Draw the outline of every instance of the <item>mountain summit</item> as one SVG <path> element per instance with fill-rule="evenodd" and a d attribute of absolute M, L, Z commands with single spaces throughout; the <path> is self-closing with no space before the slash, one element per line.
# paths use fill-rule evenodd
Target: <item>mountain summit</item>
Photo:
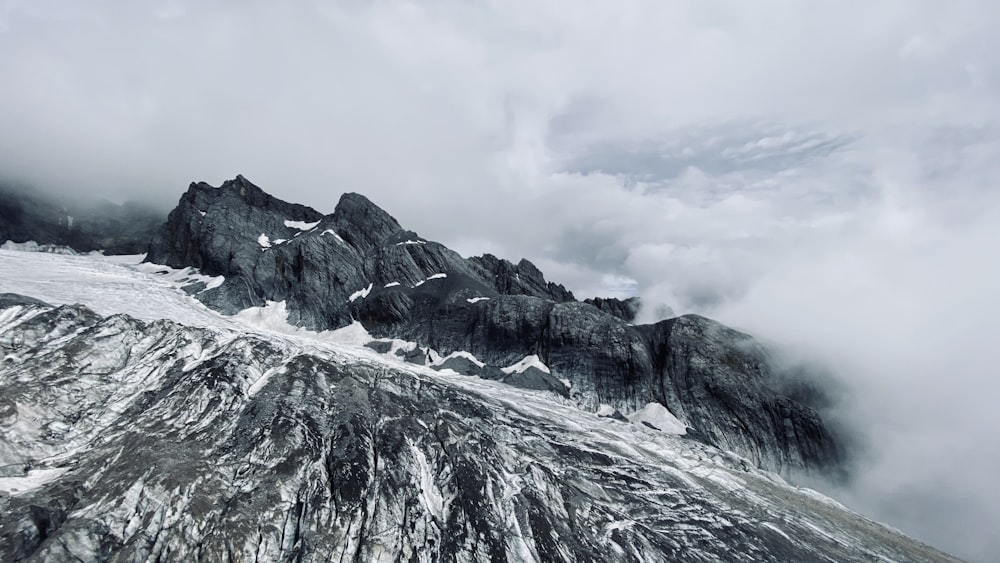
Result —
<path fill-rule="evenodd" d="M 361 194 L 343 194 L 333 213 L 326 216 L 308 207 L 282 202 L 240 176 L 216 188 L 203 183 L 192 184 L 150 245 L 147 261 L 176 268 L 193 267 L 208 276 L 224 276 L 225 281 L 215 288 L 192 287 L 197 299 L 226 314 L 283 301 L 292 324 L 315 330 L 337 329 L 358 321 L 390 351 L 392 338 L 412 343 L 443 356 L 468 353 L 475 361 L 464 361 L 462 371 L 536 389 L 545 389 L 567 396 L 584 409 L 628 415 L 658 404 L 675 417 L 691 437 L 744 456 L 763 468 L 786 473 L 838 471 L 843 449 L 815 410 L 780 392 L 769 364 L 767 351 L 750 337 L 700 316 L 688 315 L 651 325 L 634 326 L 622 318 L 623 302 L 580 302 L 563 286 L 547 281 L 535 265 L 524 259 L 516 264 L 488 255 L 466 259 L 441 244 L 419 237 Z M 513 375 L 500 370 L 534 356 L 542 368 Z M 406 356 L 413 362 L 426 363 L 426 353 Z"/>

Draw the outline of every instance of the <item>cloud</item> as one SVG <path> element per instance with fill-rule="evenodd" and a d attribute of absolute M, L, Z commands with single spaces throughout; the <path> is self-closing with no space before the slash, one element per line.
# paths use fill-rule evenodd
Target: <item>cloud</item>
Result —
<path fill-rule="evenodd" d="M 364 192 L 410 228 L 468 254 L 490 252 L 515 259 L 525 255 L 579 295 L 641 293 L 649 320 L 666 310 L 706 313 L 822 359 L 853 392 L 850 411 L 841 413 L 876 444 L 852 490 L 839 492 L 867 512 L 964 556 L 983 559 L 995 552 L 1000 490 L 991 482 L 1000 465 L 994 434 L 1000 423 L 988 401 L 997 390 L 990 336 L 998 310 L 997 232 L 1000 131 L 1000 46 L 996 37 L 1000 5 L 983 0 L 898 0 L 792 3 L 779 0 L 745 3 L 628 0 L 610 3 L 529 0 L 249 3 L 240 4 L 169 1 L 138 3 L 0 2 L 0 173 L 52 189 L 172 203 L 192 179 L 217 183 L 240 172 L 278 196 L 330 211 L 342 191 Z"/>

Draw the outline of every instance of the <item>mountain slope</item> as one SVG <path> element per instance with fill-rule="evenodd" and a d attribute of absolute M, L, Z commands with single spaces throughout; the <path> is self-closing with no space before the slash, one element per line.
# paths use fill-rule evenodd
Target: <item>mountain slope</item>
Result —
<path fill-rule="evenodd" d="M 33 242 L 43 245 L 56 245 L 70 248 L 78 252 L 103 251 L 108 254 L 137 254 L 145 251 L 151 237 L 164 218 L 158 211 L 133 203 L 118 205 L 105 201 L 86 203 L 70 198 L 58 202 L 45 195 L 0 186 L 0 243 L 7 241 L 18 243 Z"/>
<path fill-rule="evenodd" d="M 151 267 L 100 258 L 39 255 L 0 251 L 0 289 L 32 296 L 0 295 L 0 431 L 1 435 L 0 558 L 6 561 L 132 560 L 387 561 L 740 561 L 952 561 L 949 557 L 868 520 L 811 491 L 792 487 L 735 455 L 645 426 L 583 412 L 555 394 L 518 389 L 495 381 L 444 373 L 333 340 L 345 334 L 312 334 L 284 326 L 280 333 L 245 323 L 266 318 L 269 308 L 227 318 L 208 311 L 179 288 L 189 281 Z"/>
<path fill-rule="evenodd" d="M 360 194 L 345 194 L 329 216 L 303 206 L 280 202 L 241 176 L 217 188 L 204 184 L 192 184 L 150 245 L 147 261 L 176 268 L 197 268 L 204 275 L 225 277 L 216 287 L 191 286 L 198 299 L 226 315 L 275 301 L 286 304 L 289 323 L 316 330 L 335 329 L 359 320 L 370 333 L 386 339 L 403 339 L 446 356 L 456 353 L 470 354 L 492 375 L 533 355 L 550 373 L 504 377 L 509 383 L 566 394 L 585 410 L 612 409 L 628 416 L 653 403 L 665 407 L 702 440 L 747 457 L 756 465 L 780 472 L 838 472 L 844 458 L 843 447 L 815 411 L 775 388 L 767 351 L 749 337 L 703 317 L 689 316 L 649 326 L 632 326 L 633 304 L 603 300 L 579 303 L 564 287 L 547 281 L 536 267 L 525 259 L 516 264 L 489 255 L 466 259 L 440 244 L 421 238 Z M 412 361 L 425 362 L 425 356 L 412 354 Z"/>

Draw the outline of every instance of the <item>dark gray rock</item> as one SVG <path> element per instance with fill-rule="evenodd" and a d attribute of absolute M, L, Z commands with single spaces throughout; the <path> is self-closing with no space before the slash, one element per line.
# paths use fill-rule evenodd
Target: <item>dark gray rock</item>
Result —
<path fill-rule="evenodd" d="M 381 354 L 389 353 L 392 347 L 392 341 L 377 340 L 373 340 L 365 344 L 365 346 L 372 349 Z"/>
<path fill-rule="evenodd" d="M 418 347 L 404 354 L 403 359 L 408 363 L 419 365 L 426 365 L 428 362 L 428 358 L 426 350 Z"/>
<path fill-rule="evenodd" d="M 569 397 L 569 388 L 559 379 L 533 366 L 531 366 L 521 372 L 507 373 L 501 372 L 497 379 L 510 386 L 526 389 L 542 391 L 550 391 L 565 397 Z"/>
<path fill-rule="evenodd" d="M 835 475 L 841 472 L 845 454 L 841 446 L 816 411 L 790 397 L 772 391 L 774 377 L 766 349 L 749 336 L 697 315 L 686 315 L 651 325 L 638 328 L 649 341 L 657 387 L 656 398 L 689 426 L 694 427 L 707 442 L 725 449 L 735 451 L 757 463 L 769 458 L 772 462 L 763 464 L 781 472 L 809 468 Z"/>
<path fill-rule="evenodd" d="M 641 306 L 639 297 L 631 297 L 624 300 L 616 298 L 602 298 L 598 297 L 585 299 L 584 302 L 594 306 L 600 310 L 616 317 L 630 323 L 635 320 Z"/>
<path fill-rule="evenodd" d="M 543 298 L 558 302 L 575 301 L 573 294 L 561 285 L 546 281 L 540 270 L 530 261 L 523 259 L 515 265 L 507 260 L 498 258 L 490 254 L 486 254 L 478 257 L 473 257 L 468 260 L 478 271 L 480 275 L 497 293 L 505 295 L 524 295 Z"/>

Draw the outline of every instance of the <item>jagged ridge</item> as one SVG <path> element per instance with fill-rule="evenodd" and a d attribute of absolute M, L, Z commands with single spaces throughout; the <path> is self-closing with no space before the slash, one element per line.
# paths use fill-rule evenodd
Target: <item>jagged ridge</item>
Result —
<path fill-rule="evenodd" d="M 357 320 L 374 336 L 412 341 L 445 354 L 466 350 L 493 368 L 510 365 L 529 355 L 537 355 L 551 370 L 553 377 L 567 379 L 572 388 L 565 389 L 580 406 L 594 410 L 606 404 L 626 414 L 654 401 L 665 406 L 691 428 L 690 434 L 711 444 L 738 452 L 765 468 L 783 472 L 836 470 L 843 459 L 843 449 L 815 412 L 769 385 L 771 377 L 766 351 L 748 337 L 702 317 L 688 316 L 650 326 L 629 325 L 633 304 L 608 301 L 579 302 L 562 286 L 548 282 L 534 265 L 524 259 L 516 264 L 489 255 L 466 259 L 442 245 L 403 229 L 395 219 L 360 194 L 344 194 L 331 216 L 274 199 L 241 176 L 217 188 L 193 183 L 150 246 L 148 261 L 176 267 L 198 267 L 205 274 L 227 276 L 221 287 L 198 293 L 198 299 L 227 314 L 271 301 L 286 302 L 291 323 L 314 329 L 336 329 Z"/>

